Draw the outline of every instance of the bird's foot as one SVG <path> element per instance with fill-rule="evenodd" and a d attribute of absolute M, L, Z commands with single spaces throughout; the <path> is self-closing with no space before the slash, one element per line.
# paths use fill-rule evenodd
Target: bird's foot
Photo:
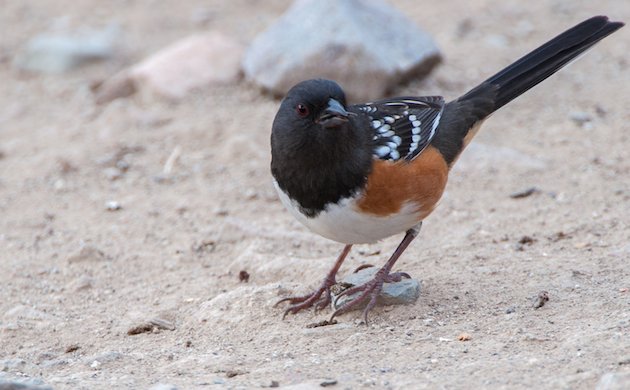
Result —
<path fill-rule="evenodd" d="M 290 313 L 295 314 L 304 309 L 314 306 L 316 310 L 321 310 L 330 304 L 331 300 L 331 293 L 330 288 L 337 283 L 335 278 L 329 276 L 324 279 L 319 288 L 310 294 L 299 296 L 283 298 L 276 303 L 276 306 L 284 302 L 289 302 L 290 306 L 285 311 L 283 315 L 283 319 Z"/>
<path fill-rule="evenodd" d="M 336 275 L 345 258 L 350 252 L 352 245 L 348 244 L 344 248 L 337 259 L 334 265 L 325 278 L 318 289 L 312 293 L 304 296 L 289 297 L 282 299 L 276 303 L 276 307 L 279 303 L 288 302 L 291 304 L 283 314 L 283 320 L 288 313 L 295 314 L 304 309 L 314 306 L 316 310 L 324 309 L 331 301 L 331 287 L 336 284 Z"/>
<path fill-rule="evenodd" d="M 384 283 L 390 283 L 399 282 L 404 278 L 411 279 L 410 275 L 404 272 L 400 272 L 390 273 L 386 268 L 381 268 L 375 275 L 373 279 L 361 285 L 348 288 L 336 297 L 335 303 L 343 296 L 353 295 L 358 293 L 358 295 L 338 308 L 332 315 L 330 321 L 334 320 L 335 317 L 349 311 L 354 307 L 367 301 L 367 304 L 363 312 L 364 322 L 367 326 L 368 320 L 368 312 L 376 305 L 378 297 L 382 290 Z"/>

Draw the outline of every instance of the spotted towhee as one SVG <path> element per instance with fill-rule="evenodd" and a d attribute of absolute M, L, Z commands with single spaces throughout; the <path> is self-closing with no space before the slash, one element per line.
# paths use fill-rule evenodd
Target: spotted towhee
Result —
<path fill-rule="evenodd" d="M 281 201 L 299 221 L 318 234 L 346 245 L 334 266 L 316 291 L 308 295 L 283 299 L 292 304 L 284 313 L 294 313 L 311 306 L 322 308 L 331 302 L 330 287 L 336 282 L 335 276 L 353 244 L 369 243 L 403 232 L 407 232 L 396 250 L 371 281 L 348 289 L 343 294 L 360 294 L 334 312 L 331 319 L 361 303 L 367 303 L 364 313 L 365 320 L 385 282 L 399 281 L 408 274 L 391 272 L 393 265 L 418 233 L 423 220 L 433 211 L 445 188 L 449 171 L 462 151 L 475 135 L 483 121 L 495 111 L 547 78 L 602 39 L 622 27 L 623 23 L 610 21 L 604 16 L 596 16 L 576 25 L 502 70 L 456 100 L 446 103 L 441 96 L 391 98 L 362 104 L 346 105 L 344 92 L 336 82 L 322 79 L 304 81 L 294 86 L 283 100 L 273 123 L 271 138 L 272 163 L 271 169 Z"/>

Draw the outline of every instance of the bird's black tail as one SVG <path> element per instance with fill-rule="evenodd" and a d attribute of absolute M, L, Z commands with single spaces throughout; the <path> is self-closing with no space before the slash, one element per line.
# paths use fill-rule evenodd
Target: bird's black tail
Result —
<path fill-rule="evenodd" d="M 498 109 L 555 73 L 564 66 L 604 38 L 622 27 L 623 23 L 609 21 L 606 16 L 596 16 L 588 19 L 559 35 L 515 62 L 488 79 L 483 83 L 463 96 L 459 100 L 474 98 L 478 91 L 485 89 L 491 86 L 496 88 L 493 111 Z"/>
<path fill-rule="evenodd" d="M 474 134 L 471 130 L 479 122 L 503 106 L 550 76 L 601 40 L 623 26 L 622 22 L 610 22 L 606 16 L 596 16 L 586 20 L 552 39 L 499 72 L 456 100 L 447 104 L 443 113 L 438 134 L 434 143 L 443 154 L 449 164 L 453 162 Z"/>

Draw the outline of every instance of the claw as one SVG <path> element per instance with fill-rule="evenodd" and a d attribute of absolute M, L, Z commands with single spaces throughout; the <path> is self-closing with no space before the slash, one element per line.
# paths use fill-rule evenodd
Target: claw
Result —
<path fill-rule="evenodd" d="M 411 279 L 411 277 L 408 273 L 402 272 L 395 272 L 397 273 L 392 273 L 387 276 L 385 280 L 386 283 L 390 283 L 399 282 L 404 278 L 409 279 Z"/>
<path fill-rule="evenodd" d="M 336 284 L 335 276 L 345 258 L 351 250 L 352 245 L 346 245 L 337 259 L 335 264 L 317 290 L 310 294 L 302 296 L 284 298 L 278 301 L 274 306 L 275 307 L 284 302 L 288 302 L 291 304 L 285 311 L 282 318 L 285 319 L 289 313 L 295 314 L 304 309 L 314 306 L 316 310 L 320 310 L 326 307 L 331 301 L 331 295 L 330 288 Z"/>
<path fill-rule="evenodd" d="M 288 301 L 292 304 L 298 303 L 302 302 L 308 298 L 304 296 L 301 297 L 287 297 L 282 299 L 278 301 L 274 304 L 274 307 L 276 307 L 282 303 Z"/>
<path fill-rule="evenodd" d="M 367 268 L 374 267 L 372 264 L 364 264 L 359 266 L 352 272 L 355 273 L 356 273 L 362 270 Z"/>
<path fill-rule="evenodd" d="M 329 281 L 326 280 L 321 287 L 311 294 L 302 296 L 284 298 L 278 301 L 274 306 L 274 307 L 283 302 L 288 302 L 292 305 L 285 310 L 283 317 L 283 321 L 289 313 L 294 314 L 302 310 L 312 306 L 316 308 L 325 307 L 330 301 Z M 323 297 L 321 296 L 325 293 L 327 294 Z"/>

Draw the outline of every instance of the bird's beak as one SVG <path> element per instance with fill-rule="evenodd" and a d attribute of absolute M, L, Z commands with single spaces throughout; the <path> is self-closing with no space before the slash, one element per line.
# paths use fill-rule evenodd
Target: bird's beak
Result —
<path fill-rule="evenodd" d="M 350 114 L 343 106 L 340 102 L 334 99 L 330 98 L 328 104 L 326 108 L 323 112 L 318 118 L 316 122 L 325 128 L 334 128 L 338 127 L 347 122 Z"/>

